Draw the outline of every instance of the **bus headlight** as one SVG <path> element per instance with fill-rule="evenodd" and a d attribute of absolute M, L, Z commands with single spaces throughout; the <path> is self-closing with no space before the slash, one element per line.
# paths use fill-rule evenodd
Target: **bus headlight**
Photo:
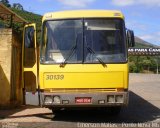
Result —
<path fill-rule="evenodd" d="M 60 102 L 60 97 L 58 96 L 54 96 L 53 99 L 53 103 L 58 104 L 60 104 L 61 100 Z"/>
<path fill-rule="evenodd" d="M 116 103 L 123 103 L 123 98 L 124 100 L 123 95 L 116 95 L 115 98 Z"/>
<path fill-rule="evenodd" d="M 115 103 L 115 96 L 113 95 L 107 95 L 107 102 L 110 103 Z"/>
<path fill-rule="evenodd" d="M 53 100 L 51 96 L 46 96 L 45 98 L 45 102 L 43 103 L 48 104 L 52 104 Z"/>

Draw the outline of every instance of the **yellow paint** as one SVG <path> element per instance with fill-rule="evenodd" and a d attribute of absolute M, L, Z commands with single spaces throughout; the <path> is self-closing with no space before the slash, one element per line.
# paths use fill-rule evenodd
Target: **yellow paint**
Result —
<path fill-rule="evenodd" d="M 12 49 L 12 29 L 0 29 L 0 108 L 5 106 L 9 106 L 10 102 L 11 90 L 11 65 Z"/>
<path fill-rule="evenodd" d="M 34 42 L 35 50 L 36 60 L 34 66 L 32 68 L 24 67 L 23 63 L 24 61 L 24 60 L 23 56 L 22 57 L 22 72 L 23 70 L 22 75 L 22 85 L 24 88 L 24 72 L 29 72 L 29 71 L 33 72 L 36 77 L 37 78 L 38 78 L 37 71 L 38 66 L 37 63 L 37 52 L 36 47 L 37 49 L 36 42 L 37 42 L 36 39 L 36 24 L 32 23 L 33 24 L 29 24 L 25 25 L 23 33 L 24 36 L 25 34 L 25 29 L 28 27 L 34 27 L 34 31 L 35 29 L 34 34 L 34 38 L 35 36 L 34 40 L 35 44 Z M 22 51 L 22 55 L 23 55 L 24 55 L 24 40 L 25 40 L 23 35 L 23 40 Z M 36 78 L 36 85 L 35 85 L 38 89 L 38 82 Z"/>
<path fill-rule="evenodd" d="M 107 64 L 107 67 L 104 67 L 100 64 L 68 64 L 64 67 L 63 68 L 58 65 L 59 64 L 53 65 L 42 65 L 40 64 L 39 76 L 40 84 L 40 88 L 43 89 L 56 89 L 62 88 L 60 89 L 66 88 L 64 89 L 83 88 L 123 88 L 127 89 L 128 87 L 128 63 L 124 64 Z M 49 13 L 45 14 L 42 20 L 42 22 L 46 21 L 47 20 L 64 19 L 85 18 L 117 18 L 124 19 L 124 18 L 123 14 L 119 11 L 99 10 L 76 10 L 72 11 L 65 11 Z M 58 75 L 63 75 L 65 79 L 59 80 L 61 79 L 57 80 L 54 79 L 50 80 L 46 80 L 47 75 L 51 76 Z"/>
<path fill-rule="evenodd" d="M 48 90 L 59 89 L 82 89 L 95 88 L 93 89 L 99 88 L 103 89 L 108 88 L 115 88 L 116 90 L 120 90 L 127 89 L 128 87 L 128 63 L 125 64 L 105 64 L 108 66 L 104 67 L 103 68 L 102 64 L 67 64 L 63 67 L 62 67 L 58 64 L 49 65 L 39 64 L 39 81 L 40 89 Z M 45 14 L 42 20 L 42 23 L 47 20 L 63 19 L 84 18 L 117 18 L 124 19 L 124 18 L 123 14 L 119 11 L 115 11 L 97 10 L 81 10 L 76 11 L 68 11 L 49 13 Z M 47 80 L 46 75 L 52 76 L 55 75 L 63 75 L 64 77 L 65 78 L 56 80 L 58 79 Z M 24 71 L 32 70 L 36 75 L 37 68 L 32 69 L 28 69 L 24 68 Z"/>
<path fill-rule="evenodd" d="M 42 21 L 53 19 L 66 19 L 81 18 L 101 18 L 99 17 L 104 18 L 119 18 L 124 19 L 124 18 L 123 14 L 119 11 L 113 10 L 76 10 L 72 11 L 65 11 L 57 12 L 49 13 L 45 14 Z"/>
<path fill-rule="evenodd" d="M 68 64 L 63 68 L 62 68 L 57 64 L 55 65 L 40 65 L 40 84 L 41 89 L 56 88 L 128 88 L 128 64 L 107 64 L 107 67 L 104 67 L 100 64 Z M 47 77 L 46 75 L 52 76 L 57 75 L 64 75 L 64 77 L 65 78 L 56 80 L 57 79 L 48 79 L 47 81 Z"/>

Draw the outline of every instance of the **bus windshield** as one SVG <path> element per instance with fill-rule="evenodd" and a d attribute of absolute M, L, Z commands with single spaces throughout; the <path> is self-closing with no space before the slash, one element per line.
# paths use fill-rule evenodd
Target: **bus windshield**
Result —
<path fill-rule="evenodd" d="M 66 63 L 107 63 L 115 63 L 126 62 L 127 60 L 126 52 L 127 54 L 125 35 L 125 26 L 123 20 L 119 19 L 106 19 L 102 18 L 104 19 L 83 19 L 61 20 L 56 20 L 46 21 L 43 26 L 43 36 L 41 46 L 41 63 L 57 64 Z"/>

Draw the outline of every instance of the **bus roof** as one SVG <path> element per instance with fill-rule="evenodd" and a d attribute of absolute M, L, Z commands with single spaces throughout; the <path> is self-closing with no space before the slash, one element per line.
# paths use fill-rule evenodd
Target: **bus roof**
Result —
<path fill-rule="evenodd" d="M 70 11 L 64 11 L 56 12 L 46 13 L 43 17 L 43 21 L 45 20 L 60 19 L 67 19 L 82 18 L 119 18 L 124 19 L 124 18 L 123 14 L 119 11 L 113 10 L 74 10 Z"/>

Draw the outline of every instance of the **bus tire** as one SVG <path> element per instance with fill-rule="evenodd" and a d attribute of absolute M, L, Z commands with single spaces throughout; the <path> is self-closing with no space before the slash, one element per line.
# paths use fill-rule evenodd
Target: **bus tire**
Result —
<path fill-rule="evenodd" d="M 109 114 L 110 115 L 116 116 L 120 114 L 122 107 L 120 106 L 116 106 L 114 107 L 108 107 L 107 110 L 109 111 L 107 111 Z"/>
<path fill-rule="evenodd" d="M 53 108 L 51 109 L 53 114 L 55 115 L 60 112 L 60 109 L 57 109 Z"/>

